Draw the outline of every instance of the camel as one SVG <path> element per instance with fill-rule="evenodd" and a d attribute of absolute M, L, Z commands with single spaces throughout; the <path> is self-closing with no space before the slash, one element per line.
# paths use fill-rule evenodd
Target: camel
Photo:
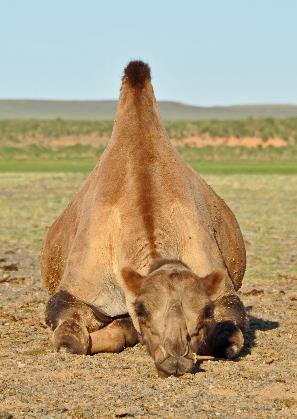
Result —
<path fill-rule="evenodd" d="M 118 352 L 140 341 L 145 345 L 154 362 L 160 377 L 179 376 L 192 371 L 196 354 L 230 358 L 238 356 L 244 345 L 244 332 L 248 324 L 245 309 L 237 294 L 243 279 L 246 261 L 245 248 L 240 228 L 231 210 L 209 185 L 184 162 L 170 141 L 162 125 L 152 85 L 150 67 L 141 61 L 131 61 L 124 70 L 118 108 L 110 141 L 100 160 L 65 210 L 50 227 L 44 241 L 41 260 L 42 277 L 51 296 L 46 307 L 46 322 L 53 331 L 53 345 L 56 350 L 79 354 L 91 354 L 103 352 Z"/>

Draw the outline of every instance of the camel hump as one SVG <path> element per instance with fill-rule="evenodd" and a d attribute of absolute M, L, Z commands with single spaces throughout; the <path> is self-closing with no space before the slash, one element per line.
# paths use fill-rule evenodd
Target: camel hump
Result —
<path fill-rule="evenodd" d="M 147 141 L 152 147 L 153 141 L 158 149 L 160 143 L 164 142 L 168 145 L 169 141 L 162 125 L 158 107 L 151 82 L 151 73 L 149 65 L 139 60 L 130 61 L 124 70 L 122 80 L 121 91 L 111 141 L 120 143 L 124 142 L 137 145 L 142 144 L 141 150 L 143 150 L 144 145 Z M 135 154 L 133 158 L 135 161 Z"/>
<path fill-rule="evenodd" d="M 151 74 L 149 65 L 140 60 L 135 60 L 129 62 L 124 71 L 123 82 L 125 79 L 132 88 L 141 89 L 145 86 L 146 81 L 151 81 Z"/>

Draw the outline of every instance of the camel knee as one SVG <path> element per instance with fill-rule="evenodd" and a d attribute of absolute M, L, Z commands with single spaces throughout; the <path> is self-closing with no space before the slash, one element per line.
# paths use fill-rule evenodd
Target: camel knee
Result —
<path fill-rule="evenodd" d="M 243 304 L 237 295 L 227 295 L 214 302 L 214 307 L 212 319 L 205 328 L 203 342 L 200 349 L 202 354 L 211 355 L 221 358 L 231 359 L 237 357 L 243 348 L 244 344 L 244 333 L 248 326 L 248 318 Z"/>
<path fill-rule="evenodd" d="M 95 318 L 90 308 L 85 304 L 77 299 L 66 291 L 60 291 L 52 296 L 48 302 L 46 307 L 45 318 L 47 325 L 50 326 L 53 331 L 53 342 L 54 348 L 58 351 L 64 351 L 79 354 L 84 354 L 88 353 L 90 338 L 88 329 L 93 327 L 95 323 Z"/>
<path fill-rule="evenodd" d="M 246 311 L 242 302 L 239 297 L 235 294 L 231 295 L 221 297 L 221 298 L 214 302 L 214 307 L 213 316 L 214 320 L 218 323 L 231 321 L 243 331 L 248 327 L 248 317 Z"/>
<path fill-rule="evenodd" d="M 226 321 L 219 323 L 215 324 L 211 329 L 208 334 L 208 346 L 212 355 L 219 358 L 224 358 L 231 359 L 237 357 L 240 353 L 244 345 L 244 337 L 242 332 L 240 328 L 236 326 L 234 322 L 230 321 Z"/>

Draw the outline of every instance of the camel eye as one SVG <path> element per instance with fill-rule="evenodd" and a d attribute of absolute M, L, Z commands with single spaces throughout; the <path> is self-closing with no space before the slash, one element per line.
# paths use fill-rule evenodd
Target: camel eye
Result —
<path fill-rule="evenodd" d="M 138 316 L 140 317 L 144 317 L 148 314 L 146 309 L 143 303 L 141 302 L 137 302 L 139 303 L 135 303 L 135 311 L 137 315 Z"/>

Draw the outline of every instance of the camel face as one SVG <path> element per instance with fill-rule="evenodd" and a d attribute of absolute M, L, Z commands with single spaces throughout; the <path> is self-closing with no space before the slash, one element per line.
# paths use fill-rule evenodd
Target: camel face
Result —
<path fill-rule="evenodd" d="M 154 264 L 148 276 L 142 276 L 136 272 L 127 268 L 122 271 L 123 277 L 129 291 L 135 295 L 134 308 L 139 324 L 142 339 L 154 361 L 160 377 L 166 377 L 171 375 L 180 376 L 187 372 L 190 372 L 194 364 L 194 356 L 200 345 L 201 333 L 210 321 L 212 310 L 211 296 L 216 293 L 222 281 L 222 275 L 215 273 L 203 279 L 194 274 L 186 265 L 179 261 L 162 261 Z"/>

